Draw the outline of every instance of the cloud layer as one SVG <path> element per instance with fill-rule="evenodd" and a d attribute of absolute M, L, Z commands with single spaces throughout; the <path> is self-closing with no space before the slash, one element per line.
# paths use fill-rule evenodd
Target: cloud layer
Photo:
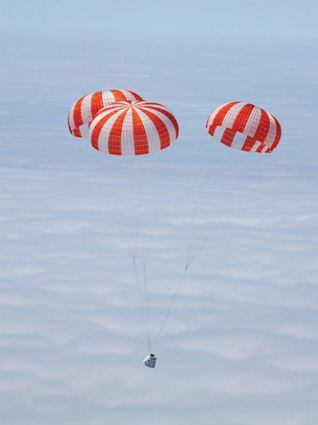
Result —
<path fill-rule="evenodd" d="M 5 99 L 0 110 L 4 131 L 1 152 L 1 226 L 0 405 L 2 425 L 75 425 L 136 424 L 203 425 L 313 425 L 318 419 L 318 336 L 317 157 L 314 84 L 317 62 L 312 58 L 310 41 L 300 45 L 279 41 L 275 47 L 250 41 L 247 47 L 231 40 L 212 47 L 203 37 L 181 42 L 161 39 L 154 51 L 149 40 L 141 42 L 136 50 L 133 41 L 101 37 L 98 52 L 92 48 L 92 39 L 73 40 L 60 38 L 36 40 L 30 35 L 25 50 L 14 37 L 4 49 L 5 69 L 1 89 Z M 114 158 L 93 150 L 88 141 L 69 137 L 66 122 L 69 107 L 78 97 L 96 89 L 129 88 L 147 99 L 164 103 L 176 114 L 180 125 L 180 141 L 159 154 L 140 158 Z M 272 155 L 249 155 L 218 145 L 205 131 L 205 121 L 214 106 L 232 100 L 249 100 L 272 112 L 282 122 L 283 136 L 280 147 Z M 138 253 L 139 274 L 145 258 L 147 263 L 151 328 L 155 335 L 189 255 L 195 257 L 157 347 L 158 365 L 154 372 L 143 367 L 142 360 L 147 353 L 132 263 L 129 254 Z M 301 57 L 302 62 L 290 58 Z"/>

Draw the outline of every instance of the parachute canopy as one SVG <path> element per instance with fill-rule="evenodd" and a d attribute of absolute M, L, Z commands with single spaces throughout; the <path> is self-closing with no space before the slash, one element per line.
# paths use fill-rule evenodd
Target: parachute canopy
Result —
<path fill-rule="evenodd" d="M 143 155 L 167 148 L 178 138 L 178 124 L 176 119 L 170 111 L 163 105 L 159 103 L 144 101 L 120 101 L 112 104 L 104 108 L 97 113 L 90 126 L 89 132 L 92 144 L 95 149 L 114 155 Z"/>
<path fill-rule="evenodd" d="M 275 117 L 266 111 L 252 104 L 241 102 L 232 102 L 221 105 L 212 112 L 207 122 L 206 127 L 210 135 L 222 143 L 230 147 L 244 151 L 264 153 L 271 153 L 277 146 L 281 137 L 281 126 Z"/>
<path fill-rule="evenodd" d="M 85 95 L 76 102 L 75 102 L 70 111 L 68 117 L 68 125 L 71 134 L 76 137 L 87 137 L 88 135 L 89 125 L 98 111 L 116 101 L 139 100 L 143 99 L 137 94 L 128 90 L 110 90 L 108 91 L 101 91 Z"/>

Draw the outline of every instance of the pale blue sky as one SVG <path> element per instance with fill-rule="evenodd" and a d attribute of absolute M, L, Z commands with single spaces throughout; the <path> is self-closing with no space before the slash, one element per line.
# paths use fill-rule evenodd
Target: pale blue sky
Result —
<path fill-rule="evenodd" d="M 105 33 L 109 31 L 123 33 L 138 33 L 147 36 L 148 33 L 176 34 L 211 34 L 261 36 L 277 36 L 301 38 L 306 37 L 317 37 L 318 3 L 314 0 L 266 0 L 162 0 L 154 1 L 138 0 L 134 1 L 126 0 L 111 1 L 107 0 L 95 0 L 91 1 L 73 0 L 42 1 L 38 0 L 3 0 L 0 20 L 2 29 L 19 30 L 27 29 L 36 31 L 40 30 L 53 33 L 63 31 L 84 31 L 91 30 Z"/>

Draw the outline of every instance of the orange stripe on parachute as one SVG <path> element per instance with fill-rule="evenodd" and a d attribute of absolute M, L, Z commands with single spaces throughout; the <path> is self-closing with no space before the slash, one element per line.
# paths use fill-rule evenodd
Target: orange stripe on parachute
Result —
<path fill-rule="evenodd" d="M 102 91 L 100 91 L 94 93 L 91 98 L 91 103 L 90 107 L 91 109 L 91 114 L 93 120 L 94 118 L 99 111 L 105 106 L 104 103 L 102 93 Z"/>
<path fill-rule="evenodd" d="M 74 124 L 76 128 L 77 128 L 84 124 L 82 117 L 82 113 L 81 111 L 83 100 L 86 97 L 84 96 L 76 102 L 73 113 Z"/>
<path fill-rule="evenodd" d="M 129 110 L 128 108 L 125 110 L 121 111 L 121 113 L 117 119 L 115 121 L 112 126 L 108 139 L 108 149 L 110 154 L 116 155 L 120 155 L 122 154 L 121 147 L 121 138 L 123 125 L 126 115 Z"/>
<path fill-rule="evenodd" d="M 134 140 L 135 154 L 137 155 L 144 154 L 148 154 L 149 152 L 149 147 L 147 135 L 143 122 L 141 118 L 135 108 L 132 108 L 133 128 Z"/>
<path fill-rule="evenodd" d="M 108 114 L 102 118 L 100 120 L 96 125 L 93 130 L 91 136 L 91 141 L 92 145 L 95 149 L 99 150 L 99 144 L 98 146 L 99 138 L 100 134 L 105 124 L 109 119 L 111 117 L 116 113 L 119 111 L 117 110 L 113 111 L 112 111 Z"/>

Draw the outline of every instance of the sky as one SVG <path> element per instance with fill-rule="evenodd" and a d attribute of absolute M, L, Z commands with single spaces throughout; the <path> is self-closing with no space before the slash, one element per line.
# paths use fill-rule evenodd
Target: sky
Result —
<path fill-rule="evenodd" d="M 177 34 L 191 36 L 195 34 L 203 34 L 208 36 L 212 34 L 237 36 L 244 35 L 249 37 L 270 35 L 301 38 L 317 36 L 317 25 L 318 5 L 315 0 L 305 0 L 301 1 L 291 0 L 189 0 L 137 0 L 133 1 L 127 0 L 110 1 L 106 0 L 93 0 L 89 2 L 82 0 L 57 0 L 53 2 L 37 0 L 3 0 L 0 21 L 3 29 L 10 29 L 18 32 L 24 29 L 32 31 L 39 29 L 44 33 L 52 35 L 61 32 L 77 32 L 86 33 L 90 31 L 96 31 L 102 34 L 106 33 L 140 35 L 146 37 L 155 33 L 162 34 Z"/>
<path fill-rule="evenodd" d="M 318 419 L 318 249 L 317 245 L 318 157 L 316 109 L 318 61 L 314 53 L 317 45 L 317 6 L 315 2 L 185 1 L 162 2 L 58 2 L 18 1 L 4 2 L 1 17 L 1 145 L 0 280 L 0 405 L 1 425 L 118 425 L 124 423 L 162 425 L 314 425 Z M 112 89 L 131 89 L 147 100 L 162 102 L 176 115 L 180 129 L 179 140 L 167 150 L 144 157 L 112 157 L 94 150 L 87 139 L 73 138 L 67 131 L 67 113 L 75 101 L 88 92 Z M 211 138 L 204 127 L 209 114 L 219 104 L 237 100 L 251 102 L 269 111 L 281 122 L 283 135 L 277 150 L 269 155 L 252 155 L 227 148 Z M 141 360 L 148 355 L 133 268 L 128 249 L 137 253 L 139 275 L 146 259 L 151 330 L 155 336 L 184 268 L 187 255 L 198 254 L 189 269 L 155 351 L 159 359 L 155 370 L 144 367 Z"/>

